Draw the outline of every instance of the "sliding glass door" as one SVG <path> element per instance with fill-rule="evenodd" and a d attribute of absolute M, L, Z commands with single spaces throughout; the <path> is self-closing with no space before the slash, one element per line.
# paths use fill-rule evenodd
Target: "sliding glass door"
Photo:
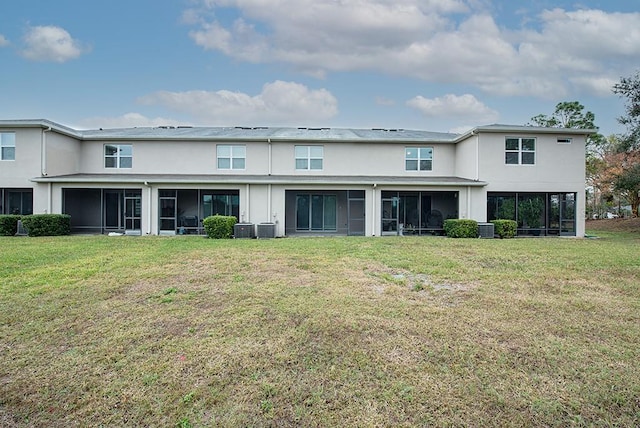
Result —
<path fill-rule="evenodd" d="M 299 194 L 296 198 L 296 231 L 303 231 L 334 232 L 337 228 L 337 200 L 336 195 L 318 194 Z"/>

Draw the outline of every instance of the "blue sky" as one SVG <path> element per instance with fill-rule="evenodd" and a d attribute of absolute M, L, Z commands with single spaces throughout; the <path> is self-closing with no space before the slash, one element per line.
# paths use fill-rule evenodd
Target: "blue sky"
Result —
<path fill-rule="evenodd" d="M 490 123 L 523 124 L 539 113 L 551 114 L 557 102 L 578 100 L 596 114 L 596 123 L 605 135 L 623 131 L 615 119 L 624 112 L 623 100 L 611 93 L 611 85 L 640 69 L 640 4 L 634 0 L 531 1 L 489 0 L 111 0 L 107 2 L 22 0 L 4 2 L 0 19 L 0 119 L 44 118 L 77 128 L 173 125 L 379 127 L 461 132 L 471 127 Z"/>

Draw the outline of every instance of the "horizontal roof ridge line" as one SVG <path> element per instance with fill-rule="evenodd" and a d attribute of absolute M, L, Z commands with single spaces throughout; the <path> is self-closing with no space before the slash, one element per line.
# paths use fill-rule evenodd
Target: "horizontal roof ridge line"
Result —
<path fill-rule="evenodd" d="M 594 129 L 552 128 L 529 126 L 493 124 L 475 127 L 462 134 L 421 130 L 409 130 L 402 128 L 342 128 L 320 127 L 279 127 L 257 126 L 216 127 L 175 125 L 165 125 L 149 127 L 106 128 L 79 130 L 68 127 L 46 119 L 23 119 L 21 120 L 0 120 L 0 127 L 34 127 L 49 128 L 58 132 L 83 140 L 126 140 L 178 139 L 193 140 L 222 140 L 227 139 L 252 141 L 259 140 L 290 141 L 294 140 L 315 139 L 326 141 L 395 142 L 431 142 L 456 143 L 478 133 L 513 132 L 521 133 L 590 135 L 598 131 Z"/>

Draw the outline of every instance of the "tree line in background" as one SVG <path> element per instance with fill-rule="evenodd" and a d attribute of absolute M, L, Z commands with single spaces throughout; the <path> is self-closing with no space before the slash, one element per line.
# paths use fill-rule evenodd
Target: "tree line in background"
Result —
<path fill-rule="evenodd" d="M 613 86 L 612 91 L 625 99 L 625 114 L 617 120 L 626 127 L 626 132 L 605 137 L 597 132 L 588 136 L 586 144 L 587 212 L 588 217 L 602 217 L 611 212 L 622 215 L 626 213 L 638 218 L 638 207 L 640 203 L 640 71 L 633 76 L 621 78 L 620 82 Z M 531 118 L 530 125 L 599 130 L 595 123 L 595 115 L 589 111 L 584 112 L 584 106 L 576 101 L 558 103 L 552 116 L 541 114 Z M 627 213 L 623 207 L 631 206 Z"/>

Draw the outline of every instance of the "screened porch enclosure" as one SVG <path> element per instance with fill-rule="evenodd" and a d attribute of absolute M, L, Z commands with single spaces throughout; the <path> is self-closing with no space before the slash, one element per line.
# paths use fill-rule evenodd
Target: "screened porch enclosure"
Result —
<path fill-rule="evenodd" d="M 0 188 L 0 214 L 25 215 L 29 215 L 33 213 L 33 189 L 4 189 Z"/>
<path fill-rule="evenodd" d="M 63 205 L 62 212 L 71 216 L 71 233 L 108 233 L 112 232 L 134 234 L 141 234 L 141 189 L 91 189 L 69 188 L 63 190 Z"/>
<path fill-rule="evenodd" d="M 363 190 L 311 191 L 298 190 L 294 191 L 290 190 L 285 192 L 285 231 L 286 235 L 318 234 L 363 236 L 365 232 L 365 194 Z"/>
<path fill-rule="evenodd" d="M 239 221 L 239 190 L 180 189 L 161 189 L 158 193 L 159 198 L 158 202 L 159 210 L 158 226 L 160 234 L 200 234 L 204 233 L 202 220 L 213 215 L 220 215 L 235 216 Z"/>
<path fill-rule="evenodd" d="M 442 233 L 444 220 L 452 218 L 458 218 L 458 192 L 436 191 L 383 191 L 381 205 L 381 234 L 386 235 L 410 235 L 437 234 Z"/>
<path fill-rule="evenodd" d="M 487 197 L 487 220 L 501 219 L 516 220 L 518 224 L 518 235 L 530 235 L 534 236 L 545 235 L 553 235 L 576 236 L 576 193 L 521 193 L 505 192 L 503 193 L 489 193 Z"/>

